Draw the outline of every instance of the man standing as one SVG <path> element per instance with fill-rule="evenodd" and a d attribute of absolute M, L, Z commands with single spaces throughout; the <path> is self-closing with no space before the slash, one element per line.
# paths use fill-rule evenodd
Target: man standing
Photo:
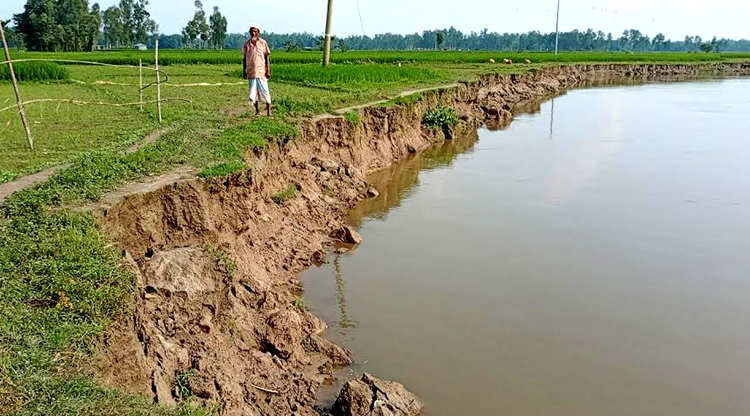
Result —
<path fill-rule="evenodd" d="M 244 65 L 244 74 L 246 79 L 249 79 L 249 99 L 248 104 L 254 106 L 256 111 L 256 115 L 260 114 L 258 94 L 266 104 L 267 115 L 271 117 L 271 97 L 268 82 L 271 76 L 270 55 L 271 51 L 266 41 L 260 38 L 260 28 L 259 24 L 255 23 L 250 27 L 251 39 L 246 42 L 243 47 Z"/>

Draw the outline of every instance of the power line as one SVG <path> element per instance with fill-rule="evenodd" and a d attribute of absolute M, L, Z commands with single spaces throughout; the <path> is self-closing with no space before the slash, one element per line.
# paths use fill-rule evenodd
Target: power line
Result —
<path fill-rule="evenodd" d="M 366 36 L 364 27 L 363 22 L 360 5 L 360 1 L 358 0 L 356 0 L 359 17 L 360 22 L 363 36 Z"/>

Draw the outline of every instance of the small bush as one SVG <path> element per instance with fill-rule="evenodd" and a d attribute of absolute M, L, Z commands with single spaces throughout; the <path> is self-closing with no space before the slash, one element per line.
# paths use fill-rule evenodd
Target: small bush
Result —
<path fill-rule="evenodd" d="M 295 308 L 303 310 L 306 309 L 306 303 L 304 298 L 302 297 L 296 297 L 291 305 L 295 307 Z"/>
<path fill-rule="evenodd" d="M 441 129 L 458 124 L 459 120 L 454 108 L 442 106 L 431 110 L 429 110 L 424 113 L 422 123 L 429 128 L 437 129 Z"/>
<path fill-rule="evenodd" d="M 67 69 L 61 65 L 51 62 L 19 62 L 12 65 L 17 79 L 22 82 L 33 82 L 56 81 L 69 80 L 69 74 Z M 5 81 L 10 81 L 11 79 L 9 67 L 6 63 L 0 66 L 0 80 Z"/>
<path fill-rule="evenodd" d="M 230 277 L 233 277 L 237 269 L 237 265 L 227 253 L 210 245 L 206 246 L 206 250 L 209 254 L 215 258 L 218 263 L 222 263 L 226 268 L 227 272 Z"/>
<path fill-rule="evenodd" d="M 191 369 L 183 373 L 177 375 L 175 379 L 174 394 L 179 400 L 184 401 L 190 401 L 192 394 L 192 389 L 190 385 L 190 380 L 195 374 L 195 370 Z"/>

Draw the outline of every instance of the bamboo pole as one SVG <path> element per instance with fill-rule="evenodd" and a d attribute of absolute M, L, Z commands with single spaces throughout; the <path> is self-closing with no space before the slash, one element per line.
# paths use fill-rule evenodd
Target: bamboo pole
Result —
<path fill-rule="evenodd" d="M 157 98 L 158 120 L 161 125 L 162 122 L 162 114 L 161 91 L 161 87 L 159 67 L 159 41 L 157 36 L 155 43 L 155 64 L 156 76 Z"/>
<path fill-rule="evenodd" d="M 143 112 L 143 72 L 142 59 L 139 59 L 139 101 L 140 105 L 139 108 L 140 112 Z"/>
<path fill-rule="evenodd" d="M 20 91 L 11 60 L 9 48 L 6 39 L 5 31 L 2 23 L 2 19 L 0 17 L 0 40 L 2 40 L 6 60 L 8 65 L 15 94 L 17 101 L 17 105 L 25 131 L 30 150 L 34 151 L 34 144 L 30 126 L 27 119 Z"/>

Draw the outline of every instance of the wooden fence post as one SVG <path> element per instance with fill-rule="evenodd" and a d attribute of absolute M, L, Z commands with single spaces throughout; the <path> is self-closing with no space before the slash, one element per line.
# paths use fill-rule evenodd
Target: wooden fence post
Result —
<path fill-rule="evenodd" d="M 5 31 L 2 23 L 2 19 L 0 17 L 0 40 L 2 40 L 6 61 L 8 61 L 9 71 L 15 94 L 17 100 L 17 104 L 23 125 L 24 126 L 27 139 L 30 150 L 34 151 L 34 144 L 29 123 L 27 119 L 20 91 L 11 60 L 9 48 L 6 39 Z"/>
<path fill-rule="evenodd" d="M 158 120 L 161 125 L 162 122 L 162 114 L 161 91 L 160 77 L 159 66 L 159 41 L 157 36 L 155 43 L 155 64 L 156 76 L 157 98 Z"/>
<path fill-rule="evenodd" d="M 142 59 L 139 59 L 139 106 L 140 112 L 143 112 L 143 76 Z"/>

